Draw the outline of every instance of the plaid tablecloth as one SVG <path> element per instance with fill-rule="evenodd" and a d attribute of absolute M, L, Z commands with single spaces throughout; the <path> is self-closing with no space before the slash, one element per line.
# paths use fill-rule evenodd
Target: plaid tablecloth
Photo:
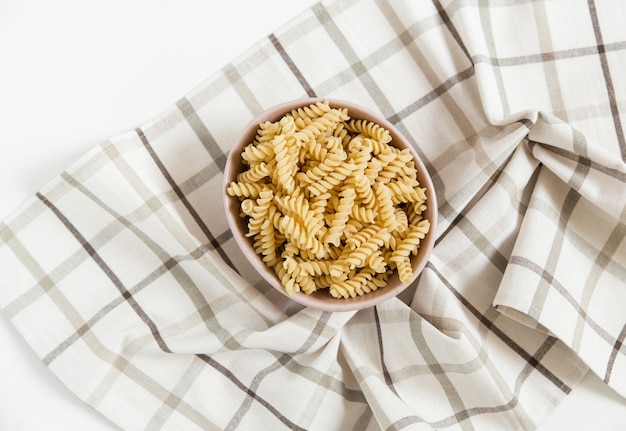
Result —
<path fill-rule="evenodd" d="M 625 9 L 622 1 L 487 1 L 331 0 L 315 5 L 252 47 L 152 120 L 93 149 L 47 185 L 0 225 L 0 306 L 41 359 L 76 395 L 126 430 L 262 429 L 360 430 L 441 429 L 534 429 L 590 369 L 626 397 L 626 146 L 624 130 L 626 56 Z M 329 313 L 300 307 L 264 285 L 239 252 L 226 223 L 222 203 L 222 172 L 229 148 L 243 126 L 262 110 L 278 103 L 308 95 L 350 100 L 382 113 L 410 139 L 433 175 L 439 202 L 438 238 L 430 263 L 407 296 L 358 312 Z"/>

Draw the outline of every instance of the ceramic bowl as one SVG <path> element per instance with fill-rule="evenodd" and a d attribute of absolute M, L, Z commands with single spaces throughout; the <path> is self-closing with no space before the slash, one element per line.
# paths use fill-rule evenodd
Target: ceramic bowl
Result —
<path fill-rule="evenodd" d="M 396 296 L 406 289 L 424 269 L 434 245 L 437 216 L 437 202 L 431 177 L 423 163 L 407 139 L 388 121 L 384 117 L 356 104 L 341 100 L 310 98 L 304 98 L 283 103 L 266 110 L 252 121 L 243 129 L 229 154 L 226 164 L 224 176 L 224 201 L 227 220 L 237 244 L 255 269 L 269 284 L 292 300 L 305 306 L 328 311 L 349 311 L 370 307 Z M 260 123 L 268 121 L 272 122 L 277 121 L 292 110 L 310 105 L 323 100 L 327 100 L 332 108 L 347 108 L 350 118 L 368 120 L 372 121 L 388 130 L 392 138 L 390 144 L 400 149 L 408 148 L 413 156 L 420 186 L 426 188 L 427 208 L 423 215 L 430 221 L 430 230 L 422 241 L 417 255 L 411 257 L 413 276 L 411 283 L 401 282 L 395 269 L 386 286 L 360 296 L 348 298 L 335 298 L 325 288 L 309 294 L 298 292 L 289 295 L 272 268 L 268 267 L 254 250 L 252 238 L 246 236 L 248 229 L 246 220 L 241 217 L 241 200 L 226 193 L 226 189 L 247 166 L 243 163 L 241 155 L 244 148 L 255 139 Z"/>

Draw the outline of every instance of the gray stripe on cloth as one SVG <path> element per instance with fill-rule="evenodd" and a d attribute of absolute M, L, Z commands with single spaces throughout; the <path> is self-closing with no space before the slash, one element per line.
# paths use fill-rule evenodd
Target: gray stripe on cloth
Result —
<path fill-rule="evenodd" d="M 560 215 L 556 231 L 551 242 L 550 251 L 548 258 L 544 266 L 544 271 L 550 274 L 555 274 L 556 269 L 563 246 L 565 238 L 565 232 L 567 224 L 581 196 L 577 191 L 570 189 L 566 196 L 560 209 Z M 542 307 L 546 300 L 550 287 L 545 278 L 541 278 L 527 312 L 528 315 L 535 320 L 539 321 Z M 582 166 L 579 163 L 577 170 Z"/>
<path fill-rule="evenodd" d="M 583 155 L 574 153 L 562 148 L 557 147 L 546 143 L 539 143 L 532 141 L 530 143 L 531 147 L 537 145 L 547 149 L 557 155 L 572 161 L 580 165 L 587 166 L 592 169 L 608 176 L 616 180 L 626 184 L 626 172 L 614 168 L 608 167 L 597 162 L 591 160 Z"/>
<path fill-rule="evenodd" d="M 453 97 L 447 92 L 459 82 L 448 81 L 442 84 L 427 56 L 416 42 L 417 36 L 426 30 L 427 26 L 413 26 L 409 29 L 387 1 L 377 0 L 376 4 L 389 24 L 395 31 L 402 48 L 407 50 L 415 64 L 424 74 L 433 88 L 437 89 L 438 95 L 455 123 L 465 136 L 476 136 L 476 132 L 471 122 Z M 427 94 L 399 112 L 395 113 L 387 118 L 392 123 L 406 136 L 410 138 L 410 134 L 402 121 L 407 118 L 434 99 Z M 441 179 L 434 166 L 434 162 L 429 159 L 420 148 L 419 142 L 414 142 L 413 146 L 431 174 L 431 178 L 438 194 L 445 195 L 445 184 Z M 397 48 L 392 50 L 386 45 L 382 51 L 389 55 L 389 53 L 396 52 Z M 464 49 L 463 43 L 459 40 L 459 44 Z"/>
<path fill-rule="evenodd" d="M 379 110 L 387 117 L 394 111 L 392 106 L 387 97 L 375 81 L 351 45 L 326 9 L 320 2 L 312 7 L 322 26 L 331 38 L 350 65 L 353 73 L 362 83 L 376 104 Z"/>
<path fill-rule="evenodd" d="M 455 413 L 437 421 L 428 421 L 421 417 L 414 415 L 405 417 L 398 420 L 386 428 L 388 430 L 401 430 L 411 425 L 416 424 L 425 423 L 431 426 L 435 429 L 440 429 L 458 424 L 464 427 L 466 421 L 474 416 L 485 414 L 491 414 L 506 411 L 512 411 L 524 429 L 532 429 L 534 424 L 530 417 L 520 410 L 515 408 L 519 402 L 519 397 L 523 383 L 527 380 L 531 373 L 539 362 L 552 347 L 557 340 L 551 337 L 546 339 L 535 353 L 526 364 L 523 370 L 517 377 L 513 393 L 509 394 L 509 401 L 498 406 L 480 407 L 472 407 Z M 494 379 L 500 373 L 494 373 L 491 369 Z M 489 362 L 485 362 L 485 366 Z"/>
<path fill-rule="evenodd" d="M 559 60 L 579 58 L 580 57 L 589 57 L 598 55 L 599 50 L 596 45 L 590 46 L 542 52 L 540 53 L 515 56 L 505 56 L 493 57 L 480 54 L 476 54 L 471 58 L 474 64 L 484 63 L 492 66 L 505 67 L 520 66 L 518 65 L 555 62 Z M 611 52 L 622 51 L 626 49 L 626 41 L 614 42 L 604 45 L 604 52 Z"/>
<path fill-rule="evenodd" d="M 87 254 L 91 257 L 119 291 L 122 296 L 131 307 L 137 315 L 145 324 L 153 335 L 154 339 L 161 349 L 166 352 L 171 352 L 161 335 L 157 326 L 139 304 L 117 276 L 100 256 L 97 251 L 87 240 L 74 226 L 56 206 L 40 193 L 35 194 L 54 214 L 63 224 L 79 243 Z"/>
<path fill-rule="evenodd" d="M 508 263 L 507 257 L 499 250 L 495 247 L 485 234 L 462 213 L 455 219 L 456 224 L 456 228 L 460 229 L 473 245 L 478 250 L 483 254 L 500 273 L 504 273 L 505 270 Z"/>
<path fill-rule="evenodd" d="M 189 366 L 182 375 L 176 385 L 172 388 L 171 393 L 163 402 L 161 406 L 154 414 L 151 419 L 146 425 L 144 429 L 147 431 L 155 431 L 162 430 L 168 419 L 175 411 L 188 417 L 197 415 L 197 412 L 186 409 L 180 404 L 204 369 L 204 363 L 197 358 L 193 358 Z M 200 415 L 201 421 L 206 421 L 206 418 Z M 211 424 L 215 427 L 217 425 Z"/>
<path fill-rule="evenodd" d="M 422 325 L 410 325 L 410 331 L 411 335 L 421 354 L 424 358 L 429 368 L 437 380 L 441 389 L 445 392 L 447 400 L 454 413 L 455 420 L 463 430 L 473 430 L 474 427 L 471 421 L 465 421 L 469 416 L 464 415 L 467 410 L 462 398 L 454 384 L 451 380 L 449 375 L 444 372 L 436 356 L 432 350 L 423 334 Z M 460 416 L 465 416 L 463 419 Z"/>
<path fill-rule="evenodd" d="M 268 375 L 282 367 L 293 359 L 293 355 L 284 353 L 278 357 L 274 362 L 258 372 L 256 374 L 248 387 L 248 395 L 257 391 L 264 378 Z M 299 349 L 294 353 L 302 352 L 306 352 L 316 341 L 322 333 L 324 328 L 327 324 L 330 316 L 329 312 L 324 312 L 307 338 Z M 225 430 L 233 430 L 237 428 L 241 420 L 249 409 L 254 399 L 250 396 L 246 396 L 231 420 L 225 428 Z"/>
<path fill-rule="evenodd" d="M 483 33 L 488 53 L 490 58 L 498 58 L 494 37 L 495 39 L 491 18 L 491 13 L 488 0 L 479 0 L 479 11 Z M 501 105 L 501 117 L 507 117 L 511 112 L 507 93 L 505 89 L 504 80 L 501 72 L 498 67 L 493 67 L 492 70 L 494 77 L 496 86 L 499 96 L 499 101 Z"/>
<path fill-rule="evenodd" d="M 564 112 L 562 119 L 564 121 L 569 121 L 565 109 L 565 105 L 556 63 L 552 61 L 544 61 L 542 64 L 544 68 L 544 75 L 546 79 L 546 86 L 548 90 L 550 98 L 552 112 Z M 541 52 L 553 52 L 554 49 L 549 27 L 546 7 L 544 3 L 534 2 L 532 4 L 536 16 L 537 32 Z"/>
<path fill-rule="evenodd" d="M 605 374 L 602 380 L 606 383 L 609 383 L 611 379 L 613 369 L 618 353 L 622 353 L 622 355 L 626 356 L 626 352 L 624 352 L 624 349 L 626 337 L 626 325 L 624 325 L 612 348 L 611 354 L 607 363 Z"/>
<path fill-rule="evenodd" d="M 302 86 L 306 93 L 310 97 L 316 97 L 316 94 L 299 69 L 294 63 L 290 56 L 286 51 L 282 44 L 278 39 L 275 34 L 271 33 L 268 37 L 270 41 L 286 64 L 291 72 L 296 77 L 298 81 Z"/>
<path fill-rule="evenodd" d="M 184 97 L 177 102 L 176 105 L 194 132 L 217 166 L 223 171 L 225 166 L 227 156 L 220 148 L 202 120 L 200 118 L 188 99 Z"/>
<path fill-rule="evenodd" d="M 598 248 L 580 235 L 580 234 L 570 227 L 567 227 L 567 235 L 568 239 L 579 253 L 583 254 L 589 261 L 593 262 L 603 251 Z M 530 201 L 529 207 L 540 212 L 555 224 L 558 224 L 559 215 L 554 209 L 550 207 L 548 203 L 540 199 L 534 199 Z M 626 266 L 622 263 L 611 258 L 611 256 L 607 256 L 606 272 L 618 280 L 626 280 Z"/>
<path fill-rule="evenodd" d="M 616 339 L 589 315 L 585 309 L 580 307 L 578 300 L 572 296 L 572 294 L 557 279 L 535 262 L 521 256 L 513 255 L 508 263 L 511 265 L 516 265 L 524 268 L 536 274 L 558 292 L 572 307 L 576 312 L 580 319 L 584 320 L 588 328 L 592 330 L 609 344 L 614 344 Z"/>
<path fill-rule="evenodd" d="M 96 408 L 122 375 L 136 384 L 150 394 L 151 398 L 163 402 L 168 402 L 177 406 L 177 412 L 181 414 L 191 422 L 204 430 L 217 430 L 219 427 L 189 403 L 171 392 L 169 388 L 164 386 L 157 380 L 153 378 L 133 363 L 133 358 L 127 358 L 110 350 L 99 341 L 92 332 L 85 333 L 84 341 L 94 353 L 104 362 L 110 364 L 109 374 L 103 378 L 98 386 L 90 395 L 87 401 Z"/>
<path fill-rule="evenodd" d="M 588 0 L 588 4 L 589 14 L 591 19 L 596 40 L 601 67 L 606 86 L 608 98 L 613 120 L 617 140 L 621 154 L 622 160 L 626 162 L 626 141 L 619 110 L 617 105 L 616 96 L 613 80 L 607 58 L 605 45 L 603 40 L 602 31 L 599 21 L 596 5 L 594 0 Z"/>
<path fill-rule="evenodd" d="M 394 394 L 398 397 L 398 394 L 394 386 L 392 377 L 390 374 L 385 361 L 384 347 L 383 344 L 382 329 L 378 311 L 378 309 L 375 305 L 373 308 L 374 319 L 376 328 L 376 332 L 381 366 L 384 380 L 387 385 Z"/>
<path fill-rule="evenodd" d="M 248 396 L 260 405 L 264 407 L 281 422 L 292 430 L 301 431 L 307 431 L 291 421 L 269 402 L 260 396 L 254 391 L 250 389 L 245 385 L 227 368 L 211 357 L 205 354 L 196 355 L 207 364 L 225 376 Z"/>
<path fill-rule="evenodd" d="M 43 269 L 39 263 L 19 240 L 11 228 L 3 222 L 0 226 L 0 237 L 7 245 L 24 267 L 28 269 L 36 281 L 36 285 L 31 288 L 7 304 L 3 310 L 7 317 L 12 318 L 39 298 L 56 285 L 53 279 L 57 279 L 53 273 L 48 273 Z"/>
<path fill-rule="evenodd" d="M 208 330 L 222 335 L 223 341 L 231 338 L 230 334 L 213 326 L 209 322 L 215 322 L 216 313 L 211 308 L 205 299 L 202 293 L 185 271 L 179 264 L 183 262 L 202 259 L 211 248 L 211 244 L 201 245 L 186 256 L 171 256 L 154 240 L 137 226 L 136 221 L 122 216 L 114 211 L 83 185 L 68 174 L 61 174 L 65 181 L 113 217 L 115 221 L 110 225 L 115 225 L 118 233 L 123 228 L 131 232 L 159 258 L 162 263 L 134 286 L 128 290 L 133 297 L 139 292 L 165 274 L 170 274 L 194 304 L 206 325 Z M 84 330 L 94 325 L 109 312 L 123 302 L 124 298 L 117 298 L 106 305 L 87 322 L 79 327 L 74 335 L 70 336 L 56 348 L 46 355 L 44 363 L 49 364 L 73 343 L 79 339 Z M 98 236 L 109 238 L 115 235 L 108 229 L 104 229 Z"/>
<path fill-rule="evenodd" d="M 463 219 L 480 200 L 484 196 L 485 196 L 498 181 L 513 156 L 514 152 L 510 152 L 500 164 L 493 172 L 484 171 L 484 175 L 489 175 L 485 181 L 481 184 L 476 184 L 482 179 L 476 178 L 471 180 L 460 190 L 453 196 L 449 197 L 446 201 L 442 201 L 439 206 L 440 214 L 450 221 L 448 226 L 438 237 L 435 242 L 436 245 L 447 236 L 450 231 L 457 227 L 457 222 Z M 460 208 L 455 204 L 455 200 L 462 200 L 467 194 L 471 194 L 471 198 Z M 536 177 L 531 177 L 528 184 L 534 184 Z M 463 142 L 457 146 L 451 146 L 455 149 L 466 144 Z M 468 138 L 471 142 L 474 137 Z M 492 167 L 490 163 L 489 167 Z"/>
<path fill-rule="evenodd" d="M 192 205 L 187 197 L 183 193 L 159 158 L 144 134 L 140 129 L 136 129 L 137 134 L 141 140 L 150 155 L 161 172 L 191 216 L 203 233 L 220 255 L 226 264 L 236 270 L 236 268 L 230 259 L 225 253 L 209 228 Z"/>
<path fill-rule="evenodd" d="M 253 92 L 242 78 L 242 76 L 234 64 L 227 64 L 222 70 L 231 84 L 246 106 L 248 110 L 252 115 L 256 115 L 262 112 L 263 109 Z"/>
<path fill-rule="evenodd" d="M 439 0 L 432 0 L 442 21 L 448 30 L 467 58 L 467 59 L 471 61 L 471 56 L 461 37 L 459 33 L 452 22 L 451 18 L 448 14 L 445 8 L 444 8 Z"/>
<path fill-rule="evenodd" d="M 437 268 L 431 261 L 425 266 L 434 272 L 437 277 L 441 280 L 448 289 L 481 324 L 486 328 L 491 331 L 517 354 L 527 362 L 531 362 L 532 356 L 491 321 L 487 318 L 463 296 L 462 296 Z M 544 377 L 555 385 L 558 389 L 567 394 L 571 393 L 571 388 L 541 363 L 537 363 L 535 367 Z"/>
<path fill-rule="evenodd" d="M 282 368 L 285 362 L 289 361 L 289 355 L 283 354 L 275 361 L 266 367 L 257 372 L 249 385 L 244 400 L 239 407 L 228 423 L 224 428 L 224 431 L 231 431 L 238 428 L 242 419 L 243 419 L 250 408 L 254 400 L 253 394 L 257 393 L 259 387 L 264 378 L 270 374 Z"/>
<path fill-rule="evenodd" d="M 622 242 L 626 237 L 626 225 L 619 223 L 612 231 L 602 249 L 599 251 L 587 278 L 584 283 L 584 288 L 580 300 L 580 307 L 584 310 L 590 309 L 596 287 L 602 285 L 601 280 L 603 274 L 607 273 L 609 265 L 614 261 L 615 254 L 619 252 L 619 248 Z M 579 316 L 573 338 L 572 345 L 575 349 L 580 349 L 586 322 L 580 313 Z"/>
<path fill-rule="evenodd" d="M 432 102 L 458 84 L 474 76 L 475 72 L 474 67 L 471 66 L 449 78 L 427 94 L 412 103 L 397 113 L 392 115 L 388 118 L 390 122 L 395 123 L 408 117 L 424 106 Z"/>

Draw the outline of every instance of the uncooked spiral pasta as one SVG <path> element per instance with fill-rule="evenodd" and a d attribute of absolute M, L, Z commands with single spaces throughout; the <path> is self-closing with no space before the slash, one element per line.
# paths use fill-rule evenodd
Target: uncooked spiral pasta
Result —
<path fill-rule="evenodd" d="M 255 163 L 264 161 L 269 163 L 274 156 L 274 150 L 272 145 L 268 141 L 263 143 L 259 143 L 258 145 L 250 144 L 243 149 L 242 156 L 243 160 L 249 163 Z"/>
<path fill-rule="evenodd" d="M 353 163 L 343 163 L 338 166 L 326 176 L 311 184 L 307 188 L 311 195 L 319 195 L 340 186 L 352 173 L 356 167 Z"/>
<path fill-rule="evenodd" d="M 330 267 L 332 264 L 332 260 L 317 259 L 311 260 L 300 259 L 298 262 L 301 271 L 306 273 L 311 276 L 322 276 L 330 273 Z"/>
<path fill-rule="evenodd" d="M 232 196 L 236 196 L 240 198 L 254 198 L 258 197 L 260 193 L 264 190 L 269 189 L 267 185 L 257 183 L 237 182 L 231 182 L 227 189 L 227 193 Z"/>
<path fill-rule="evenodd" d="M 362 201 L 363 206 L 366 208 L 370 208 L 374 207 L 375 203 L 375 197 L 371 187 L 370 182 L 364 173 L 355 175 L 354 179 L 354 183 L 357 193 L 359 197 Z"/>
<path fill-rule="evenodd" d="M 269 219 L 265 219 L 260 228 L 258 235 L 255 235 L 256 239 L 253 247 L 258 254 L 262 255 L 262 260 L 271 266 L 277 262 L 276 245 L 276 232 Z"/>
<path fill-rule="evenodd" d="M 284 214 L 291 216 L 304 226 L 307 232 L 314 235 L 321 229 L 326 229 L 322 220 L 315 212 L 310 209 L 308 201 L 305 199 L 304 195 L 292 196 L 286 195 L 288 196 L 277 196 L 275 199 L 276 204 L 281 208 Z"/>
<path fill-rule="evenodd" d="M 425 190 L 418 181 L 414 160 L 410 152 L 394 147 L 390 132 L 380 125 L 370 121 L 350 118 L 347 108 L 332 108 L 326 100 L 290 111 L 277 121 L 260 123 L 254 139 L 242 150 L 241 159 L 244 168 L 226 188 L 226 193 L 241 200 L 241 214 L 246 220 L 253 247 L 267 265 L 272 268 L 288 294 L 300 292 L 307 294 L 325 290 L 335 298 L 348 298 L 363 295 L 384 287 L 395 270 L 402 282 L 409 283 L 413 276 L 410 258 L 419 250 L 421 242 L 430 229 L 430 224 L 423 214 L 427 207 Z"/>
<path fill-rule="evenodd" d="M 237 177 L 238 182 L 247 183 L 253 183 L 258 182 L 265 177 L 269 175 L 270 171 L 267 164 L 264 162 L 252 165 L 252 167 L 246 171 L 239 174 Z"/>
<path fill-rule="evenodd" d="M 420 199 L 420 196 L 416 188 L 419 184 L 415 179 L 415 183 L 407 179 L 402 180 L 393 181 L 386 184 L 392 193 L 392 200 L 394 205 L 398 205 L 402 203 L 414 202 Z"/>
<path fill-rule="evenodd" d="M 317 118 L 311 117 L 312 122 L 296 133 L 297 138 L 301 140 L 302 144 L 305 148 L 328 130 L 336 128 L 339 123 L 346 120 L 348 118 L 347 114 L 347 110 L 330 109 Z"/>
<path fill-rule="evenodd" d="M 372 224 L 365 228 L 346 239 L 346 245 L 347 249 L 353 250 L 359 247 L 366 241 L 383 228 L 377 224 Z"/>
<path fill-rule="evenodd" d="M 345 258 L 345 262 L 350 270 L 364 267 L 367 260 L 375 251 L 383 247 L 385 241 L 389 238 L 390 234 L 386 228 L 381 228 L 354 250 L 351 250 Z"/>
<path fill-rule="evenodd" d="M 247 236 L 253 236 L 260 232 L 263 225 L 267 220 L 267 216 L 269 209 L 273 202 L 273 192 L 270 190 L 265 190 L 260 193 L 258 198 L 248 214 L 249 218 L 248 225 L 248 231 Z"/>
<path fill-rule="evenodd" d="M 271 140 L 276 134 L 280 128 L 280 124 L 276 122 L 264 122 L 260 124 L 259 123 L 259 127 L 257 131 L 257 135 L 255 140 L 253 144 L 263 143 Z"/>
<path fill-rule="evenodd" d="M 331 110 L 331 108 L 328 103 L 320 101 L 320 102 L 315 103 L 308 106 L 305 106 L 292 110 L 289 116 L 295 119 L 313 119 L 321 117 L 325 113 Z"/>
<path fill-rule="evenodd" d="M 397 224 L 396 216 L 392 199 L 392 192 L 387 186 L 382 183 L 377 183 L 374 189 L 374 193 L 378 202 L 379 211 L 381 224 L 390 232 L 395 231 Z"/>
<path fill-rule="evenodd" d="M 340 244 L 341 236 L 350 217 L 352 207 L 353 207 L 356 194 L 355 190 L 351 188 L 348 188 L 341 191 L 340 195 L 341 197 L 338 207 L 331 222 L 324 239 L 324 243 L 338 245 Z"/>
<path fill-rule="evenodd" d="M 346 128 L 350 131 L 360 133 L 377 140 L 381 143 L 385 144 L 389 143 L 392 139 L 388 131 L 381 126 L 371 121 L 359 119 L 352 119 L 347 123 Z"/>
<path fill-rule="evenodd" d="M 428 224 L 427 220 L 422 220 L 416 225 L 412 225 L 408 227 L 408 232 L 405 238 L 397 245 L 390 258 L 390 261 L 398 263 L 407 257 L 416 250 L 415 246 L 419 244 L 424 237 L 428 229 Z"/>
<path fill-rule="evenodd" d="M 331 152 L 318 164 L 312 165 L 310 169 L 308 169 L 304 172 L 298 172 L 297 177 L 302 183 L 311 184 L 321 180 L 334 171 L 337 167 L 341 165 L 345 159 L 345 154 L 338 152 Z"/>
<path fill-rule="evenodd" d="M 295 181 L 293 177 L 297 171 L 297 149 L 289 145 L 287 140 L 283 134 L 276 136 L 272 141 L 274 149 L 276 166 L 273 172 L 273 180 L 276 184 L 289 193 L 293 193 L 295 186 Z"/>
<path fill-rule="evenodd" d="M 355 220 L 366 223 L 374 223 L 376 218 L 376 214 L 373 209 L 355 205 L 352 208 L 351 215 Z"/>

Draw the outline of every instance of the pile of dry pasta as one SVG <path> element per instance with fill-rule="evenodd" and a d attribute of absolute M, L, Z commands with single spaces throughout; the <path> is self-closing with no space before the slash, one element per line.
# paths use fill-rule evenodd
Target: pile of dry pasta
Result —
<path fill-rule="evenodd" d="M 247 219 L 248 229 L 247 236 L 253 238 L 255 251 L 269 267 L 273 268 L 288 293 L 303 292 L 307 294 L 326 288 L 334 298 L 347 298 L 365 294 L 384 286 L 393 271 L 397 270 L 401 281 L 408 283 L 412 280 L 411 255 L 416 254 L 422 240 L 430 228 L 430 222 L 422 216 L 426 206 L 425 188 L 420 187 L 412 154 L 389 145 L 392 139 L 388 130 L 373 122 L 349 118 L 347 108 L 333 108 L 326 100 L 293 110 L 278 121 L 260 123 L 255 140 L 243 149 L 241 156 L 245 169 L 227 187 L 227 193 L 241 200 L 241 216 Z"/>

